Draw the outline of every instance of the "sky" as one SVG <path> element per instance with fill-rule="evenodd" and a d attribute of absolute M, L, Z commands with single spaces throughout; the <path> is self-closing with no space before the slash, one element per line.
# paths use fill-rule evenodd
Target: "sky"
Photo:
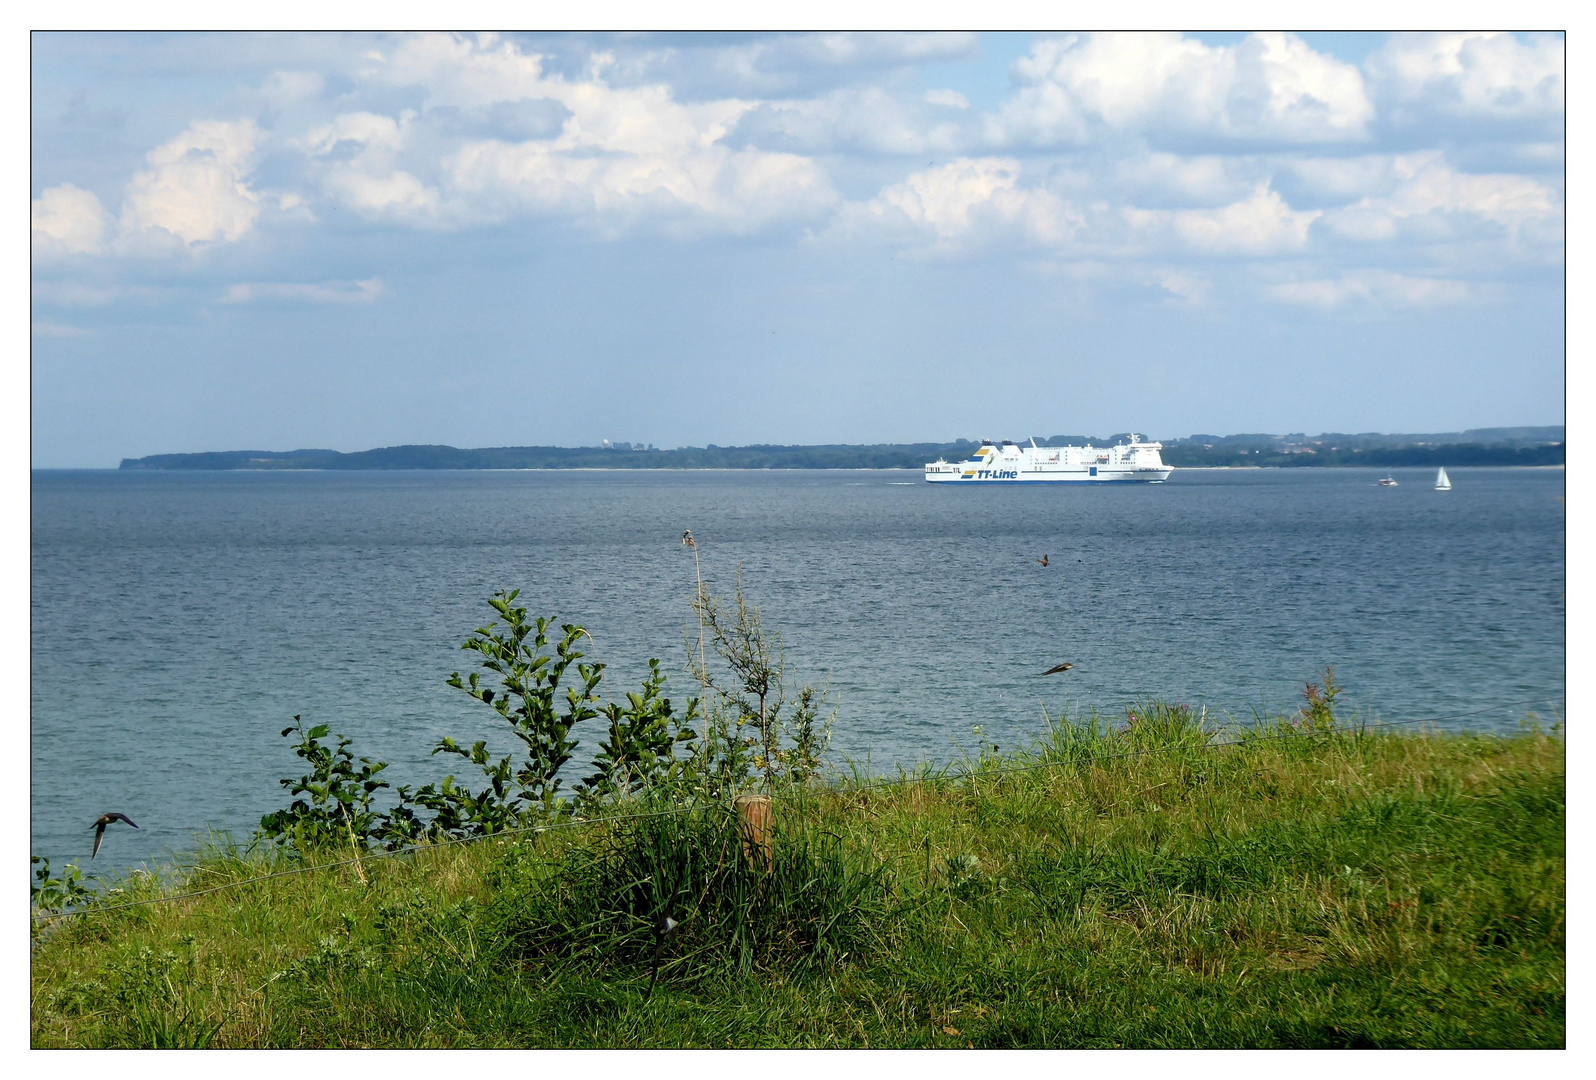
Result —
<path fill-rule="evenodd" d="M 31 448 L 34 467 L 114 467 L 122 457 L 202 450 L 505 445 L 863 443 L 1136 431 L 1164 439 L 1197 433 L 1445 430 L 1564 422 L 1564 41 L 1560 34 L 1252 34 L 124 34 L 34 33 L 31 38 Z"/>

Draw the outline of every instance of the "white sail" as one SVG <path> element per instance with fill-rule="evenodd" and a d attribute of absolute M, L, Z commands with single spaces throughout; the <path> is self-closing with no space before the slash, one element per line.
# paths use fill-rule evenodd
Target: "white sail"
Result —
<path fill-rule="evenodd" d="M 1436 480 L 1435 489 L 1440 491 L 1451 490 L 1451 484 L 1445 469 L 1446 468 L 1442 467 L 1438 471 L 1438 475 Z"/>

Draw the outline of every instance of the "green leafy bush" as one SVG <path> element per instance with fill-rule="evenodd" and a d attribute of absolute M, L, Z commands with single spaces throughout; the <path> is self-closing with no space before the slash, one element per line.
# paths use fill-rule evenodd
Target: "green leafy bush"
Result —
<path fill-rule="evenodd" d="M 479 741 L 469 752 L 447 737 L 433 751 L 457 754 L 481 765 L 494 783 L 494 792 L 507 806 L 536 805 L 547 811 L 553 809 L 561 783 L 558 775 L 578 745 L 570 733 L 575 726 L 598 715 L 598 690 L 604 665 L 583 663 L 584 654 L 576 648 L 586 631 L 575 624 L 564 624 L 552 655 L 547 654 L 550 618 L 529 619 L 526 607 L 513 606 L 520 591 L 498 592 L 488 602 L 506 624 L 501 631 L 497 620 L 475 630 L 461 648 L 480 653 L 482 666 L 498 679 L 498 687 L 484 685 L 481 673 L 473 672 L 463 681 L 459 672 L 450 674 L 447 683 L 493 708 L 510 726 L 513 734 L 523 743 L 527 757 L 513 771 L 509 757 L 489 762 Z M 561 687 L 566 673 L 575 664 L 578 685 Z"/>
<path fill-rule="evenodd" d="M 643 685 L 642 693 L 628 692 L 625 704 L 610 702 L 600 711 L 609 722 L 609 731 L 594 762 L 595 772 L 582 783 L 583 794 L 589 799 L 618 794 L 636 794 L 652 783 L 680 787 L 687 774 L 687 762 L 676 758 L 675 745 L 693 741 L 699 736 L 691 725 L 698 716 L 699 700 L 690 698 L 683 716 L 676 717 L 670 700 L 663 695 L 667 678 L 660 672 L 658 659 L 649 659 L 650 672 Z"/>
<path fill-rule="evenodd" d="M 336 746 L 324 745 L 328 724 L 305 730 L 299 717 L 281 734 L 299 736 L 293 750 L 312 767 L 306 775 L 280 781 L 294 795 L 309 796 L 262 817 L 259 837 L 300 852 L 337 843 L 362 848 L 378 842 L 394 848 L 421 840 L 492 835 L 656 787 L 682 792 L 704 789 L 690 761 L 676 756 L 675 747 L 697 739 L 698 699 L 689 699 L 681 712 L 665 693 L 667 679 L 653 658 L 640 692 L 628 692 L 622 701 L 605 701 L 600 691 L 605 664 L 586 661 L 579 642 L 590 634 L 578 624 L 563 624 L 554 636 L 547 617 L 530 618 L 526 607 L 515 604 L 519 591 L 499 591 L 487 602 L 499 618 L 473 631 L 461 648 L 479 653 L 484 671 L 451 674 L 446 682 L 493 709 L 521 744 L 522 755 L 493 756 L 482 739 L 467 748 L 451 737 L 443 737 L 432 752 L 460 756 L 479 768 L 487 784 L 477 790 L 448 774 L 439 782 L 393 788 L 394 804 L 380 811 L 373 801 L 389 784 L 378 776 L 388 763 L 352 755 L 349 738 L 339 734 Z M 590 775 L 573 786 L 574 799 L 562 796 L 563 774 L 579 744 L 573 732 L 578 725 L 600 718 L 609 726 Z"/>
<path fill-rule="evenodd" d="M 351 740 L 338 734 L 336 748 L 321 743 L 331 730 L 325 723 L 305 730 L 299 715 L 294 716 L 295 725 L 282 729 L 283 738 L 296 733 L 300 738 L 293 751 L 311 766 L 311 771 L 297 779 L 284 778 L 279 783 L 294 795 L 309 795 L 261 818 L 260 836 L 282 845 L 292 844 L 300 850 L 334 845 L 365 846 L 370 838 L 380 833 L 386 816 L 372 808 L 374 793 L 390 786 L 377 776 L 389 766 L 365 757 L 357 758 L 348 750 Z"/>
<path fill-rule="evenodd" d="M 87 885 L 81 870 L 75 863 L 66 864 L 60 878 L 52 876 L 49 859 L 39 856 L 30 856 L 30 865 L 34 868 L 33 879 L 30 883 L 30 899 L 34 907 L 45 911 L 62 910 L 94 898 L 94 890 Z"/>

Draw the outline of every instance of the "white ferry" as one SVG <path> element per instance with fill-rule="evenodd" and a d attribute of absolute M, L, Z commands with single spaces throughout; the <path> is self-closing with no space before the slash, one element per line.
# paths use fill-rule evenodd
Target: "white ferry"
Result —
<path fill-rule="evenodd" d="M 995 444 L 985 440 L 968 460 L 951 463 L 940 459 L 925 465 L 925 480 L 934 483 L 1136 482 L 1161 483 L 1174 471 L 1161 460 L 1162 443 L 1142 441 L 1136 434 L 1129 435 L 1130 442 L 1104 448 L 1088 446 L 1038 447 L 1033 439 L 1024 447 L 1007 440 Z"/>

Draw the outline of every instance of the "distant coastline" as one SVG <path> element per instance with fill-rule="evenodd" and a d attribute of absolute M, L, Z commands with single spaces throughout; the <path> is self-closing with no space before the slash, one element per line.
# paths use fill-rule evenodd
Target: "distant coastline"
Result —
<path fill-rule="evenodd" d="M 707 446 L 658 449 L 622 443 L 603 447 L 526 446 L 467 449 L 438 445 L 406 445 L 351 452 L 317 449 L 285 451 L 240 450 L 152 455 L 121 460 L 120 470 L 183 471 L 245 471 L 651 469 L 704 470 L 747 469 L 920 469 L 927 461 L 966 457 L 979 443 L 960 439 L 952 443 Z M 1164 441 L 1163 460 L 1178 468 L 1255 467 L 1556 466 L 1565 464 L 1564 427 L 1486 428 L 1439 434 L 1362 434 L 1192 436 Z M 1111 445 L 1126 435 L 1108 436 L 1061 435 L 1035 439 L 1039 445 Z"/>

